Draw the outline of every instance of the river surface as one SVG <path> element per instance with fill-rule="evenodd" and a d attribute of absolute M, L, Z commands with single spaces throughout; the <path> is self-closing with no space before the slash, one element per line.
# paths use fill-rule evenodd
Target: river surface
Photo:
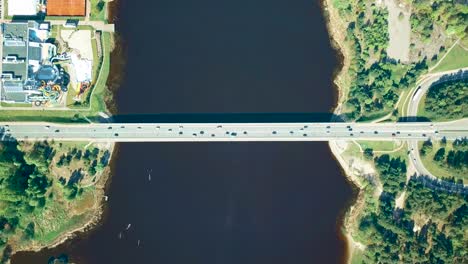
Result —
<path fill-rule="evenodd" d="M 66 253 L 74 263 L 117 263 L 204 264 L 341 263 L 346 254 L 341 232 L 341 219 L 353 196 L 351 186 L 342 174 L 326 143 L 273 143 L 121 143 L 113 160 L 113 174 L 107 193 L 109 197 L 102 225 L 55 248 L 35 253 L 18 253 L 12 263 L 46 263 L 49 257 Z M 319 1 L 309 0 L 142 0 L 138 1 L 121 1 L 116 21 L 118 31 L 125 43 L 125 52 L 114 53 L 113 65 L 122 65 L 122 53 L 126 53 L 124 74 L 112 69 L 114 75 L 122 74 L 123 78 L 111 78 L 122 83 L 115 96 L 119 114 L 170 113 L 253 113 L 331 112 L 335 102 L 335 92 L 332 84 L 333 72 L 338 66 L 338 61 L 331 47 Z"/>

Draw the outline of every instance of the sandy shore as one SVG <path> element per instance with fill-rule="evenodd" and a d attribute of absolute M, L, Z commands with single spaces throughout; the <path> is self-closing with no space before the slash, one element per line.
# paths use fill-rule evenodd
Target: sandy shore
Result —
<path fill-rule="evenodd" d="M 348 210 L 345 216 L 344 223 L 345 236 L 347 241 L 347 253 L 348 257 L 347 262 L 350 263 L 352 258 L 353 253 L 357 250 L 364 250 L 365 246 L 355 241 L 352 236 L 352 228 L 356 223 L 358 217 L 364 206 L 364 196 L 363 187 L 358 177 L 364 173 L 372 173 L 371 168 L 364 162 L 357 157 L 351 161 L 343 156 L 343 153 L 346 149 L 349 142 L 339 141 L 329 141 L 329 146 L 331 151 L 342 168 L 346 176 L 359 190 L 358 196 L 356 202 Z M 328 32 L 329 32 L 332 45 L 342 56 L 341 67 L 335 74 L 334 83 L 338 90 L 338 96 L 337 105 L 333 112 L 338 115 L 342 112 L 342 105 L 347 99 L 349 87 L 349 82 L 347 74 L 350 65 L 351 57 L 351 50 L 345 45 L 346 29 L 346 25 L 340 16 L 337 10 L 332 6 L 332 0 L 323 0 L 324 13 L 326 18 Z"/>

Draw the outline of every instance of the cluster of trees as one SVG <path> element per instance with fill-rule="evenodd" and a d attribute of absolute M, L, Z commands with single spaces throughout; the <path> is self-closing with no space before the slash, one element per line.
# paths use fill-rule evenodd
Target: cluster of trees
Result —
<path fill-rule="evenodd" d="M 347 112 L 348 117 L 355 119 L 364 118 L 376 112 L 391 112 L 398 99 L 400 91 L 414 84 L 419 75 L 427 69 L 427 65 L 425 59 L 420 62 L 406 65 L 398 65 L 398 63 L 388 58 L 385 50 L 388 44 L 388 11 L 383 8 L 376 7 L 375 4 L 370 4 L 372 14 L 366 14 L 368 4 L 363 1 L 358 1 L 352 4 L 347 4 L 338 1 L 334 4 L 341 7 L 345 6 L 344 10 L 350 10 L 354 14 L 358 14 L 356 20 L 349 23 L 347 31 L 347 40 L 353 48 L 353 56 L 350 67 L 349 73 L 352 78 L 350 86 L 349 98 L 346 104 Z"/>
<path fill-rule="evenodd" d="M 424 141 L 422 146 L 420 150 L 420 154 L 424 156 L 428 153 L 433 151 L 433 145 L 431 140 L 429 139 L 425 141 Z"/>
<path fill-rule="evenodd" d="M 385 191 L 393 196 L 394 196 L 404 188 L 406 180 L 406 162 L 399 157 L 398 158 L 394 158 L 387 154 L 377 157 L 375 160 L 376 167 L 379 173 L 381 182 L 382 182 Z"/>
<path fill-rule="evenodd" d="M 467 35 L 468 17 L 468 6 L 466 5 L 466 1 L 460 0 L 451 1 L 441 0 L 412 0 L 411 10 L 412 14 L 410 20 L 413 32 L 419 32 L 423 39 L 429 41 L 434 27 L 434 23 L 438 25 L 444 29 L 447 35 L 454 35 L 459 38 L 463 38 Z"/>
<path fill-rule="evenodd" d="M 83 191 L 83 189 L 79 184 L 79 183 L 82 179 L 84 175 L 84 172 L 80 169 L 73 171 L 72 174 L 67 182 L 65 178 L 61 177 L 59 178 L 59 182 L 61 183 L 64 188 L 64 193 L 65 197 L 69 200 L 72 200 L 81 195 Z"/>
<path fill-rule="evenodd" d="M 108 165 L 108 163 L 110 156 L 110 151 L 105 151 L 99 158 L 100 150 L 97 148 L 93 148 L 92 150 L 88 149 L 83 153 L 82 151 L 74 148 L 69 152 L 61 155 L 59 159 L 56 164 L 59 167 L 68 166 L 73 159 L 78 161 L 83 160 L 84 165 L 88 168 L 88 172 L 92 177 L 99 171 L 103 171 L 104 167 Z"/>
<path fill-rule="evenodd" d="M 34 223 L 24 223 L 26 216 L 44 208 L 46 201 L 46 195 L 52 183 L 52 181 L 46 177 L 47 169 L 47 165 L 53 157 L 54 150 L 46 142 L 36 143 L 32 150 L 27 153 L 20 151 L 16 141 L 0 142 L 0 201 L 2 205 L 0 208 L 0 247 L 5 247 L 9 237 L 16 232 L 23 232 L 23 239 L 30 239 L 34 237 Z"/>
<path fill-rule="evenodd" d="M 384 185 L 384 189 L 377 202 L 368 202 L 365 212 L 359 221 L 358 230 L 358 237 L 367 245 L 364 255 L 363 263 L 466 263 L 468 259 L 468 250 L 465 246 L 468 241 L 464 233 L 465 228 L 468 223 L 468 196 L 462 193 L 453 193 L 436 190 L 426 187 L 419 178 L 412 178 L 406 186 L 406 199 L 404 208 L 395 208 L 395 202 L 396 194 L 392 191 L 394 184 Z M 422 224 L 418 222 L 420 226 L 416 225 L 414 219 L 424 219 Z M 392 159 L 384 158 L 384 164 L 389 164 Z M 395 168 L 400 167 L 395 164 Z"/>
<path fill-rule="evenodd" d="M 3 250 L 3 256 L 6 261 L 12 248 L 8 244 L 9 238 L 14 235 L 18 238 L 25 240 L 30 240 L 35 238 L 36 234 L 36 226 L 31 220 L 34 216 L 41 215 L 49 203 L 53 202 L 54 195 L 52 186 L 53 180 L 46 175 L 50 174 L 50 165 L 56 155 L 56 151 L 53 145 L 47 142 L 36 142 L 32 147 L 19 145 L 17 141 L 0 141 L 0 250 Z M 100 150 L 96 148 L 83 152 L 75 148 L 65 155 L 60 157 L 57 163 L 58 166 L 68 165 L 72 159 L 83 160 L 94 169 L 103 169 L 108 163 L 110 156 L 110 152 L 106 151 L 101 154 Z M 65 198 L 72 199 L 81 194 L 83 190 L 78 184 L 84 174 L 81 169 L 74 171 L 67 183 L 64 177 L 58 180 L 64 186 L 63 190 Z"/>
<path fill-rule="evenodd" d="M 458 139 L 454 141 L 452 145 L 453 149 L 447 152 L 445 146 L 446 143 L 441 145 L 443 146 L 438 149 L 434 155 L 433 160 L 441 165 L 452 169 L 461 170 L 468 170 L 468 138 Z"/>
<path fill-rule="evenodd" d="M 24 153 L 24 158 L 27 163 L 36 165 L 37 169 L 44 173 L 48 171 L 48 168 L 50 164 L 56 153 L 56 152 L 50 144 L 46 141 L 42 142 L 36 142 L 33 146 L 33 151 L 28 151 L 30 152 Z"/>
<path fill-rule="evenodd" d="M 452 118 L 454 119 L 468 117 L 468 80 L 459 80 L 449 81 L 437 84 L 432 86 L 429 90 L 426 97 L 425 104 L 425 111 L 434 115 L 435 116 L 442 116 L 445 118 Z"/>

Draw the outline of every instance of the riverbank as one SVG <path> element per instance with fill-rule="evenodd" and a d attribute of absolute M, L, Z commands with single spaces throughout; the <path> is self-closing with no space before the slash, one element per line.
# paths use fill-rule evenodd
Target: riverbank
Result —
<path fill-rule="evenodd" d="M 80 233 L 85 233 L 89 231 L 98 226 L 102 218 L 104 211 L 104 207 L 106 199 L 105 193 L 111 174 L 111 166 L 107 166 L 99 175 L 95 176 L 99 179 L 91 186 L 95 188 L 93 192 L 94 203 L 90 210 L 92 211 L 87 219 L 85 219 L 81 222 L 78 222 L 74 225 L 75 227 L 63 232 L 51 242 L 46 245 L 40 245 L 38 244 L 29 246 L 25 248 L 18 248 L 12 252 L 14 253 L 20 251 L 37 252 L 46 248 L 53 248 L 63 243 L 80 235 Z M 111 154 L 109 161 L 110 163 L 112 161 L 112 157 L 115 156 L 115 144 L 109 144 L 105 147 Z"/>
<path fill-rule="evenodd" d="M 333 82 L 337 90 L 338 96 L 335 108 L 333 112 L 339 115 L 342 111 L 342 105 L 346 100 L 348 95 L 350 79 L 348 74 L 345 73 L 350 69 L 351 55 L 351 49 L 345 43 L 347 25 L 344 22 L 340 17 L 338 11 L 333 7 L 332 0 L 323 0 L 322 8 L 326 20 L 326 24 L 332 46 L 338 54 L 340 59 L 338 69 L 335 70 Z"/>
<path fill-rule="evenodd" d="M 351 262 L 354 256 L 365 250 L 365 246 L 353 239 L 352 231 L 352 227 L 357 224 L 358 217 L 364 208 L 365 204 L 364 187 L 358 177 L 365 173 L 373 173 L 372 165 L 364 161 L 357 158 L 353 159 L 346 159 L 344 155 L 348 142 L 341 142 L 329 141 L 329 146 L 332 153 L 342 169 L 344 174 L 348 179 L 358 190 L 357 198 L 345 214 L 343 221 L 344 225 L 343 228 L 347 246 L 346 259 L 347 264 Z M 341 68 L 336 70 L 333 80 L 338 93 L 337 104 L 333 112 L 337 115 L 342 114 L 343 103 L 347 100 L 350 82 L 350 78 L 347 73 L 350 67 L 352 53 L 352 49 L 346 45 L 346 23 L 341 19 L 337 9 L 333 5 L 333 0 L 323 0 L 323 8 L 327 23 L 327 27 L 332 45 L 337 53 L 341 54 Z"/>
<path fill-rule="evenodd" d="M 26 263 L 34 263 L 37 252 L 54 248 L 77 237 L 83 237 L 99 226 L 105 216 L 106 203 L 107 199 L 106 192 L 112 173 L 111 165 L 117 151 L 116 144 L 112 143 L 97 143 L 89 142 L 71 143 L 50 141 L 42 143 L 51 149 L 44 166 L 40 167 L 29 157 L 35 154 L 36 145 L 25 142 L 18 143 L 26 158 L 26 162 L 36 165 L 40 173 L 47 177 L 48 186 L 44 195 L 44 202 L 30 213 L 21 216 L 19 228 L 9 235 L 2 236 L 2 240 L 7 242 L 4 246 L 2 263 L 12 257 L 11 261 L 15 263 L 15 253 L 20 253 L 32 257 Z M 86 122 L 92 117 L 100 118 L 101 113 L 111 112 L 115 107 L 113 100 L 113 93 L 116 88 L 116 82 L 110 79 L 110 58 L 116 46 L 114 33 L 104 32 L 102 38 L 102 61 L 98 79 L 90 97 L 91 105 L 89 111 L 78 109 L 68 111 L 43 111 L 40 116 L 31 118 L 41 119 L 50 117 L 52 121 L 62 122 L 79 121 Z M 113 13 L 117 0 L 111 4 L 107 4 L 104 12 L 112 23 L 115 18 Z M 2 112 L 4 118 L 14 115 L 19 121 L 28 111 L 18 111 Z M 29 177 L 34 177 L 35 172 Z M 32 225 L 32 231 L 28 228 Z M 28 224 L 27 229 L 23 227 Z"/>
<path fill-rule="evenodd" d="M 8 263 L 9 257 L 18 252 L 36 252 L 46 248 L 52 248 L 75 236 L 77 232 L 88 230 L 98 224 L 102 216 L 105 190 L 111 171 L 108 165 L 115 152 L 114 144 L 108 143 L 103 144 L 84 142 L 67 143 L 50 141 L 38 142 L 21 142 L 14 141 L 0 144 L 2 172 L 0 176 L 3 180 L 2 193 L 4 207 L 2 211 L 3 230 L 1 234 L 3 255 L 1 262 Z M 16 179 L 12 183 L 12 178 L 21 176 L 26 182 Z"/>

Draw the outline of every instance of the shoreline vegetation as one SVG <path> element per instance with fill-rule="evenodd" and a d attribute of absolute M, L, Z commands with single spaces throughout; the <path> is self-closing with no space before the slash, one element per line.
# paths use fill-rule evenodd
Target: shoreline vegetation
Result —
<path fill-rule="evenodd" d="M 392 213 L 398 212 L 403 215 L 399 220 L 421 236 L 421 230 L 426 230 L 426 237 L 431 245 L 422 247 L 433 255 L 431 260 L 439 260 L 449 257 L 456 261 L 464 261 L 458 255 L 440 256 L 431 252 L 437 243 L 443 245 L 443 249 L 454 251 L 460 250 L 458 245 L 446 238 L 460 236 L 454 227 L 462 227 L 467 215 L 466 195 L 441 193 L 450 203 L 439 200 L 433 201 L 435 205 L 445 208 L 430 220 L 426 220 L 434 211 L 425 204 L 417 204 L 437 195 L 412 177 L 414 169 L 406 165 L 406 147 L 404 142 L 397 146 L 389 146 L 366 142 L 352 142 L 341 141 L 329 143 L 330 148 L 348 180 L 358 189 L 356 199 L 350 203 L 341 221 L 347 249 L 345 255 L 348 263 L 371 263 L 365 253 L 368 248 L 385 247 L 385 244 L 370 243 L 369 234 L 386 242 L 386 237 L 380 237 L 379 228 L 388 228 L 393 239 L 403 237 L 407 243 L 413 242 L 407 235 L 398 233 L 407 230 L 378 218 L 376 212 L 390 218 Z M 417 38 L 412 37 L 409 55 L 410 62 L 401 67 L 395 62 L 388 62 L 385 51 L 389 36 L 371 28 L 370 32 L 364 32 L 373 36 L 369 47 L 356 45 L 360 39 L 349 41 L 350 23 L 340 12 L 348 12 L 357 1 L 335 0 L 322 0 L 322 7 L 331 41 L 341 61 L 333 76 L 338 95 L 335 114 L 345 114 L 349 120 L 367 121 L 388 116 L 385 120 L 398 120 L 398 105 L 403 94 L 408 94 L 405 89 L 412 86 L 421 75 L 438 62 L 438 57 L 458 38 L 463 45 L 467 46 L 466 36 L 460 35 L 463 30 L 454 22 L 441 25 L 427 25 L 426 9 L 420 12 L 410 21 L 418 33 Z M 83 212 L 74 207 L 74 201 L 81 201 L 91 209 L 84 218 L 75 219 L 68 225 L 38 242 L 32 241 L 35 235 L 41 235 L 40 225 L 26 223 L 19 227 L 27 235 L 26 242 L 20 242 L 24 237 L 19 237 L 7 243 L 18 243 L 12 247 L 4 243 L 3 260 L 7 259 L 16 251 L 39 251 L 45 248 L 52 248 L 76 236 L 89 231 L 99 225 L 104 215 L 103 209 L 106 186 L 110 183 L 112 166 L 108 165 L 117 150 L 114 144 L 99 147 L 99 153 L 88 155 L 102 156 L 103 150 L 108 152 L 107 164 L 101 168 L 99 172 L 87 171 L 80 174 L 82 187 L 69 183 L 73 173 L 63 171 L 64 167 L 78 169 L 83 166 L 82 155 L 72 150 L 78 146 L 66 146 L 71 150 L 63 152 L 63 146 L 24 146 L 23 153 L 17 155 L 28 157 L 38 149 L 46 152 L 49 163 L 37 169 L 38 173 L 29 170 L 28 177 L 33 174 L 39 187 L 29 191 L 23 190 L 28 203 L 24 210 L 48 210 L 46 199 L 52 199 L 56 193 L 62 193 L 64 202 L 76 211 Z M 366 16 L 371 12 L 371 17 L 377 21 L 379 27 L 386 26 L 385 12 L 370 4 L 359 11 Z M 50 111 L 50 119 L 54 121 L 69 121 L 74 116 L 74 112 Z M 367 82 L 370 91 L 379 90 L 368 98 L 350 101 L 364 95 L 357 93 L 356 87 Z M 116 88 L 109 87 L 109 79 L 100 94 L 107 99 L 107 109 L 115 107 L 111 103 L 111 94 Z M 13 224 L 18 223 L 13 217 L 13 222 L 4 221 L 1 235 L 12 236 Z M 61 175 L 68 175 L 64 181 L 59 178 L 48 181 L 42 178 L 49 170 Z M 426 44 L 437 34 L 442 34 L 444 26 L 452 32 L 452 37 L 437 37 L 437 41 L 431 45 Z M 406 87 L 393 93 L 382 89 L 386 84 L 393 87 L 404 83 Z M 31 118 L 23 113 L 10 116 L 10 111 L 1 111 L 4 116 L 0 118 Z M 387 255 L 381 255 L 383 262 L 403 262 L 408 258 L 394 259 L 386 259 Z M 356 52 L 356 46 L 366 57 L 367 61 L 361 61 Z M 25 168 L 34 169 L 30 160 L 23 158 Z M 108 36 L 110 44 L 107 61 L 113 48 L 113 36 Z M 399 76 L 390 83 L 384 78 L 389 74 Z M 367 78 L 356 83 L 357 77 L 366 75 L 373 76 L 372 80 Z M 362 33 L 358 24 L 352 28 L 358 35 Z M 443 67 L 448 69 L 452 62 L 445 60 Z M 390 251 L 401 250 L 405 253 L 410 249 L 401 249 L 396 246 Z M 106 108 L 102 103 L 97 102 L 97 108 L 101 110 Z M 382 98 L 386 98 L 392 104 L 384 105 Z M 400 0 L 405 5 L 410 5 L 411 0 Z M 93 181 L 89 174 L 101 175 Z M 84 143 L 81 147 L 88 149 L 91 145 Z M 97 115 L 97 111 L 90 111 L 93 117 Z M 67 161 L 71 163 L 58 166 L 56 165 Z M 418 55 L 418 49 L 423 51 L 423 56 Z M 425 209 L 416 211 L 417 206 Z M 107 10 L 115 8 L 106 5 Z M 31 219 L 37 220 L 31 212 Z M 467 241 L 463 236 L 458 240 Z M 110 70 L 106 67 L 106 77 Z M 56 153 L 51 154 L 55 148 Z"/>
<path fill-rule="evenodd" d="M 468 56 L 468 50 L 454 58 L 443 56 L 446 48 L 459 43 L 467 43 L 468 39 L 465 35 L 466 24 L 462 14 L 468 11 L 461 6 L 451 7 L 438 2 L 431 7 L 428 3 L 414 3 L 409 0 L 383 0 L 368 4 L 361 1 L 323 0 L 323 8 L 331 43 L 342 59 L 334 77 L 334 83 L 339 95 L 334 113 L 349 120 L 377 122 L 384 121 L 396 121 L 402 113 L 398 112 L 400 102 L 413 93 L 405 91 L 416 86 L 416 81 L 431 67 L 437 66 L 440 60 L 447 69 L 465 66 L 460 64 L 460 56 Z M 416 170 L 411 166 L 407 166 L 407 147 L 404 141 L 389 147 L 383 143 L 339 141 L 329 143 L 330 149 L 346 177 L 358 190 L 354 203 L 347 209 L 343 221 L 343 234 L 347 241 L 346 263 L 404 263 L 408 261 L 447 263 L 461 263 L 468 261 L 465 248 L 459 246 L 468 243 L 468 237 L 456 228 L 465 229 L 468 198 L 466 194 L 454 192 L 437 184 L 434 180 L 414 176 Z M 410 16 L 412 32 L 408 61 L 404 63 L 388 60 L 386 53 L 388 42 L 386 15 L 388 4 L 402 8 L 399 17 Z M 460 188 L 453 178 L 446 178 L 446 184 Z M 382 90 L 380 81 L 396 90 Z M 455 82 L 442 86 L 463 86 L 463 82 Z M 458 102 L 463 99 L 460 94 L 449 98 Z M 437 12 L 441 17 L 431 17 L 431 12 Z M 466 112 L 458 110 L 458 115 L 467 116 Z M 433 102 L 432 112 L 439 111 Z M 468 170 L 468 163 L 462 166 Z M 361 93 L 367 89 L 368 95 Z M 377 30 L 371 30 L 377 24 Z M 435 112 L 431 118 L 436 118 Z"/>
<path fill-rule="evenodd" d="M 106 167 L 101 173 L 98 181 L 95 185 L 96 189 L 94 194 L 94 199 L 95 199 L 93 207 L 94 212 L 83 223 L 79 223 L 71 229 L 64 232 L 56 237 L 53 241 L 46 245 L 34 245 L 30 247 L 23 249 L 18 249 L 18 251 L 22 251 L 37 252 L 46 248 L 52 248 L 56 247 L 73 238 L 77 236 L 81 233 L 85 233 L 92 230 L 99 225 L 103 215 L 104 211 L 103 207 L 105 203 L 105 193 L 106 187 L 110 179 L 111 175 L 111 167 Z M 114 144 L 110 144 L 108 151 L 110 152 L 109 162 L 111 162 L 112 158 L 115 154 L 115 148 Z"/>

